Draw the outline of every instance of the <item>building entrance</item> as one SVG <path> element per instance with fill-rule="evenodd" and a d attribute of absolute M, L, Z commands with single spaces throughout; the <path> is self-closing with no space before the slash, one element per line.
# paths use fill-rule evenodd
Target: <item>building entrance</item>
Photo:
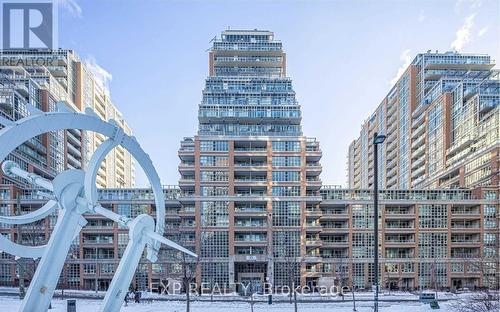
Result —
<path fill-rule="evenodd" d="M 240 276 L 238 281 L 240 286 L 240 288 L 239 293 L 245 295 L 249 295 L 253 293 L 262 293 L 264 284 L 264 279 L 263 274 L 256 274 L 248 273 L 242 275 L 246 275 L 244 276 Z"/>

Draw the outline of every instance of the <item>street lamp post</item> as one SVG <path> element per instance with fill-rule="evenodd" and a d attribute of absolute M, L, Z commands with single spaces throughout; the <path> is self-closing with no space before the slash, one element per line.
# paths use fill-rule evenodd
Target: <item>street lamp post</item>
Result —
<path fill-rule="evenodd" d="M 378 312 L 378 307 L 379 281 L 379 263 L 378 234 L 378 145 L 383 143 L 387 136 L 375 132 L 373 138 L 373 146 L 374 168 L 374 226 L 374 275 L 375 293 L 374 308 L 374 312 Z"/>

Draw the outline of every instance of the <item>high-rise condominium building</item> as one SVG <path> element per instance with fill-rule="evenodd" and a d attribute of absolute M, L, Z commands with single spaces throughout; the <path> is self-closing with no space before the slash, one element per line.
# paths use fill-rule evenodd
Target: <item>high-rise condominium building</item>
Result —
<path fill-rule="evenodd" d="M 127 133 L 132 132 L 119 112 L 110 100 L 108 93 L 91 71 L 72 50 L 58 50 L 8 50 L 0 51 L 0 117 L 6 120 L 15 121 L 32 113 L 31 106 L 45 112 L 57 110 L 58 104 L 70 110 L 83 112 L 87 108 L 92 108 L 101 119 L 115 119 Z M 17 162 L 23 168 L 46 177 L 52 177 L 66 168 L 82 168 L 92 153 L 105 138 L 101 135 L 91 132 L 86 133 L 76 129 L 50 133 L 34 138 L 22 145 L 7 158 Z M 117 146 L 106 158 L 98 173 L 97 182 L 99 188 L 133 187 L 135 183 L 134 159 L 122 148 Z M 0 184 L 14 182 L 23 186 L 22 181 L 3 176 L 0 171 Z"/>
<path fill-rule="evenodd" d="M 373 185 L 373 152 L 372 139 L 375 132 L 384 134 L 388 137 L 379 150 L 379 179 L 381 188 L 389 189 L 474 187 L 484 185 L 498 185 L 500 181 L 499 176 L 500 122 L 499 118 L 500 87 L 499 72 L 493 69 L 494 63 L 489 55 L 465 54 L 455 52 L 437 53 L 430 52 L 418 54 L 375 111 L 363 125 L 359 137 L 350 144 L 348 156 L 348 179 L 350 188 L 367 188 Z"/>
<path fill-rule="evenodd" d="M 180 235 L 193 242 L 193 249 L 200 255 L 201 267 L 197 282 L 208 282 L 213 275 L 220 285 L 233 285 L 237 283 L 252 284 L 259 289 L 267 281 L 277 286 L 289 285 L 292 278 L 295 285 L 306 282 L 314 277 L 305 273 L 308 267 L 319 262 L 319 246 L 305 243 L 319 240 L 319 217 L 315 212 L 320 201 L 319 190 L 321 186 L 319 161 L 322 155 L 317 141 L 302 135 L 300 107 L 295 97 L 291 79 L 286 76 L 286 58 L 281 42 L 275 39 L 273 32 L 257 30 L 228 30 L 221 33 L 221 39 L 214 40 L 209 55 L 209 72 L 198 113 L 199 129 L 197 136 L 183 139 L 179 152 L 181 177 L 179 185 L 183 193 L 180 199 L 184 208 Z"/>

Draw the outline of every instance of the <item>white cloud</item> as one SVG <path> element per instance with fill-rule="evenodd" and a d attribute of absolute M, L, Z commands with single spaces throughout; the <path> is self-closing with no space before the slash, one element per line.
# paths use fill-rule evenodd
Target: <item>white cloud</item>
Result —
<path fill-rule="evenodd" d="M 109 83 L 112 79 L 112 74 L 110 73 L 99 65 L 97 63 L 94 57 L 91 56 L 84 62 L 86 66 L 93 75 L 96 82 L 107 91 L 109 92 Z"/>
<path fill-rule="evenodd" d="M 426 17 L 425 18 L 425 13 L 424 9 L 421 9 L 419 13 L 418 20 L 419 22 L 423 22 L 424 21 Z"/>
<path fill-rule="evenodd" d="M 391 80 L 390 82 L 389 82 L 391 86 L 395 84 L 408 67 L 411 63 L 411 53 L 410 55 L 411 50 L 410 49 L 406 49 L 402 53 L 401 52 L 400 59 L 403 63 L 399 68 L 396 74 Z"/>
<path fill-rule="evenodd" d="M 451 44 L 452 49 L 456 51 L 462 51 L 463 47 L 469 42 L 471 41 L 471 29 L 472 29 L 474 25 L 475 13 L 470 15 L 465 19 L 465 20 L 463 25 L 457 30 L 455 39 Z"/>
<path fill-rule="evenodd" d="M 58 5 L 63 8 L 67 10 L 69 13 L 76 17 L 81 17 L 82 15 L 82 9 L 78 3 L 77 4 L 77 0 L 56 0 Z"/>
<path fill-rule="evenodd" d="M 478 36 L 481 37 L 488 31 L 489 27 L 488 26 L 481 28 L 478 32 Z"/>

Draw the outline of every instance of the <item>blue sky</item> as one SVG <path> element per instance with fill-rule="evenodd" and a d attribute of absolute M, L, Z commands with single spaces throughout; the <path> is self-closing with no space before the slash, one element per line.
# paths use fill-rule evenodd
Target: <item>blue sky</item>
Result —
<path fill-rule="evenodd" d="M 498 0 L 418 1 L 245 1 L 241 0 L 223 1 L 113 0 L 59 0 L 62 6 L 59 12 L 59 43 L 61 47 L 73 49 L 99 73 L 110 89 L 112 100 L 122 112 L 142 146 L 151 157 L 164 184 L 176 184 L 179 176 L 177 150 L 182 137 L 195 135 L 197 130 L 197 110 L 208 69 L 208 50 L 212 38 L 228 27 L 273 30 L 276 38 L 282 40 L 287 57 L 288 75 L 292 78 L 297 97 L 302 106 L 304 135 L 319 138 L 323 151 L 323 180 L 325 184 L 346 184 L 346 157 L 349 144 L 359 133 L 361 123 L 371 114 L 390 88 L 390 84 L 418 52 L 433 50 L 447 51 L 453 49 L 465 52 L 486 53 L 500 60 L 500 6 Z M 139 169 L 137 184 L 142 187 L 147 184 Z"/>

